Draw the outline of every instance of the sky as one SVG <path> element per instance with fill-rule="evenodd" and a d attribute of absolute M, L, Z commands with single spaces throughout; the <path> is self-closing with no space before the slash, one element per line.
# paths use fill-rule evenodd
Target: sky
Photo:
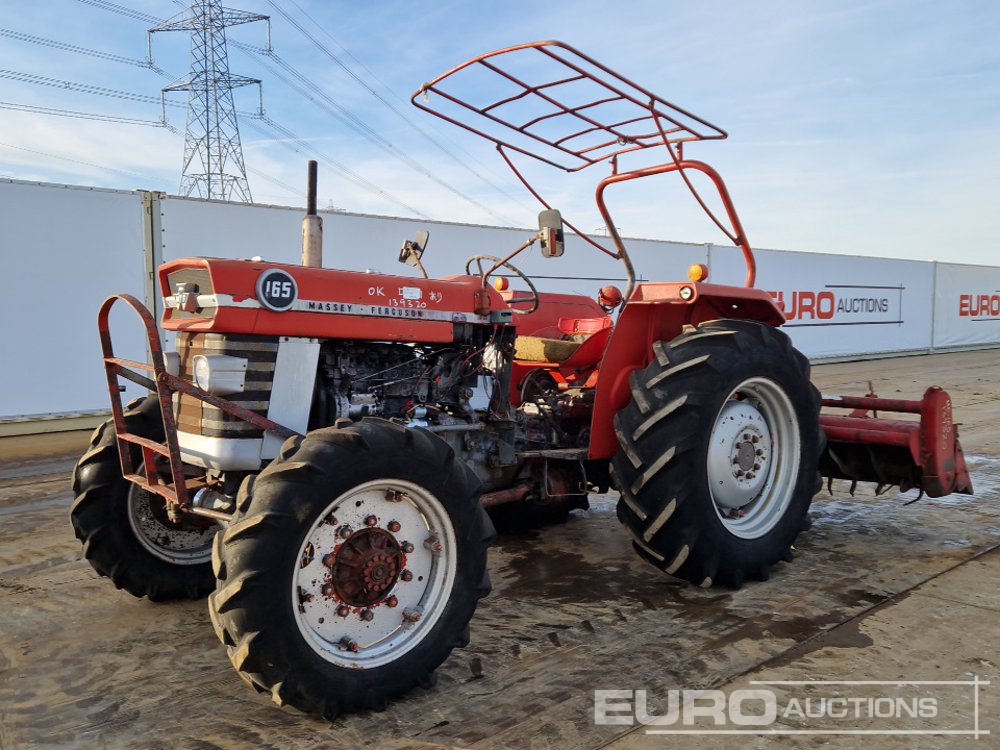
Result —
<path fill-rule="evenodd" d="M 539 206 L 506 168 L 491 145 L 413 108 L 408 98 L 422 83 L 481 53 L 529 41 L 561 39 L 655 93 L 728 131 L 729 139 L 691 144 L 684 155 L 711 163 L 724 177 L 753 247 L 1000 265 L 1000 4 L 992 0 L 709 0 L 690 2 L 636 0 L 620 6 L 602 0 L 414 3 L 410 1 L 234 0 L 225 6 L 269 16 L 273 55 L 263 54 L 269 29 L 261 22 L 228 29 L 230 72 L 263 80 L 234 93 L 249 184 L 255 203 L 304 206 L 306 160 L 320 160 L 319 206 L 356 212 L 500 226 L 533 227 Z M 114 188 L 179 192 L 184 144 L 186 94 L 168 94 L 167 128 L 161 125 L 160 90 L 189 71 L 189 38 L 183 31 L 152 35 L 153 69 L 146 67 L 148 18 L 166 20 L 184 11 L 178 0 L 0 0 L 0 178 Z M 728 241 L 703 214 L 675 176 L 651 178 L 608 190 L 617 228 L 627 236 L 723 245 Z M 571 176 L 539 165 L 526 167 L 544 196 L 585 232 L 603 225 L 593 203 L 594 186 L 609 170 L 601 164 Z M 69 111 L 113 120 L 59 116 L 47 110 Z M 265 120 L 255 117 L 262 96 Z"/>

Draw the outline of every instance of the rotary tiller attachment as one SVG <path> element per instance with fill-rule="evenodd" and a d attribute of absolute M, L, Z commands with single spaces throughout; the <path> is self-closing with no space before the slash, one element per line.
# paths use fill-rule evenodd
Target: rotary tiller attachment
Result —
<path fill-rule="evenodd" d="M 953 493 L 972 494 L 972 485 L 954 424 L 950 397 L 944 390 L 935 386 L 928 389 L 920 401 L 885 399 L 872 395 L 861 397 L 823 397 L 822 406 L 853 410 L 847 415 L 820 414 L 820 423 L 826 435 L 827 444 L 820 463 L 822 476 L 852 480 L 851 493 L 859 480 L 877 483 L 876 495 L 897 484 L 902 492 L 915 488 L 931 497 L 942 497 Z M 919 415 L 919 420 L 885 419 L 878 416 L 879 411 Z"/>

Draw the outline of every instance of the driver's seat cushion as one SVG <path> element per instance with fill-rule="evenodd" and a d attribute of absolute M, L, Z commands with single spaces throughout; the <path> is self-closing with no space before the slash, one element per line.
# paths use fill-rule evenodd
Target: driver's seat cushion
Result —
<path fill-rule="evenodd" d="M 562 363 L 569 359 L 581 346 L 582 342 L 570 340 L 566 340 L 529 336 L 518 336 L 515 341 L 514 358 L 521 361 Z"/>
<path fill-rule="evenodd" d="M 611 317 L 600 318 L 559 318 L 558 329 L 566 338 L 559 339 L 536 336 L 518 336 L 515 341 L 514 357 L 518 360 L 533 362 L 547 362 L 561 364 L 570 359 L 581 347 L 589 339 L 595 334 L 611 328 L 613 324 Z"/>

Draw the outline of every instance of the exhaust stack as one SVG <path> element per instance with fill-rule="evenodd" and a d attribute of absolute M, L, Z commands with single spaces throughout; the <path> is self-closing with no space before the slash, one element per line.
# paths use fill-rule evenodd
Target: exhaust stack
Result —
<path fill-rule="evenodd" d="M 302 227 L 302 266 L 307 267 L 322 267 L 322 218 L 318 216 L 316 203 L 317 197 L 317 164 L 316 160 L 309 160 L 308 165 L 307 213 L 303 220 Z"/>

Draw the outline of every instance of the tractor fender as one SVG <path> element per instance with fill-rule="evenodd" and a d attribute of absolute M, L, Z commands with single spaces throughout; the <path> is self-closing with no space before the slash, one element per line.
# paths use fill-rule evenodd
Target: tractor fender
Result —
<path fill-rule="evenodd" d="M 784 316 L 769 292 L 754 288 L 689 282 L 639 284 L 619 316 L 601 362 L 592 417 L 589 459 L 610 459 L 619 448 L 613 425 L 614 416 L 627 405 L 631 396 L 629 377 L 633 371 L 647 366 L 653 357 L 652 346 L 657 341 L 669 342 L 679 335 L 686 326 L 696 326 L 709 320 L 726 318 L 752 320 L 778 327 L 785 322 Z"/>

